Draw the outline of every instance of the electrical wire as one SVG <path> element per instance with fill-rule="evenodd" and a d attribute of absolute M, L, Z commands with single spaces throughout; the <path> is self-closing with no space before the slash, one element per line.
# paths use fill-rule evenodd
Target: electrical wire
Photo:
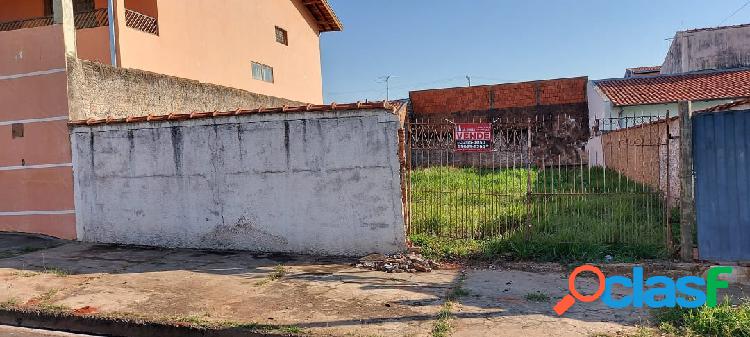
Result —
<path fill-rule="evenodd" d="M 736 10 L 731 14 L 719 23 L 719 26 L 723 25 L 724 23 L 742 10 L 749 5 L 750 5 L 750 0 L 749 0 L 743 4 L 741 7 Z"/>

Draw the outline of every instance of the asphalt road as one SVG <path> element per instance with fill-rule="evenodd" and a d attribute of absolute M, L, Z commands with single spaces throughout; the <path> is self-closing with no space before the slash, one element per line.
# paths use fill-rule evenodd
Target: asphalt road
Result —
<path fill-rule="evenodd" d="M 96 337 L 96 336 L 76 334 L 43 330 L 20 328 L 0 325 L 0 337 Z"/>

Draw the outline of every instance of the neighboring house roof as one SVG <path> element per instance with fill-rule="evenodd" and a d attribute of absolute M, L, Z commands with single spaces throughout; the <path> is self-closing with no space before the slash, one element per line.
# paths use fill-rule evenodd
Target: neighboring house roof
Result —
<path fill-rule="evenodd" d="M 395 107 L 389 102 L 381 101 L 379 102 L 362 102 L 342 104 L 333 103 L 329 105 L 319 105 L 287 106 L 271 108 L 245 109 L 239 109 L 234 111 L 216 112 L 173 113 L 168 115 L 155 115 L 115 118 L 111 117 L 101 118 L 92 118 L 85 120 L 76 120 L 68 122 L 71 125 L 87 125 L 110 124 L 152 122 L 181 121 L 182 120 L 237 116 L 262 113 L 275 113 L 314 112 L 326 112 L 346 110 L 356 110 L 383 109 L 394 111 Z"/>
<path fill-rule="evenodd" d="M 646 66 L 644 67 L 639 67 L 627 68 L 624 77 L 627 78 L 648 75 L 658 75 L 661 69 L 661 66 Z"/>
<path fill-rule="evenodd" d="M 662 66 L 644 66 L 642 67 L 637 67 L 629 68 L 625 69 L 628 70 L 634 73 L 647 73 L 656 72 L 660 71 L 661 67 Z"/>
<path fill-rule="evenodd" d="M 730 103 L 719 105 L 702 110 L 698 111 L 695 111 L 695 113 L 710 112 L 716 112 L 728 110 L 732 110 L 736 108 L 743 108 L 750 107 L 750 99 L 741 99 Z"/>
<path fill-rule="evenodd" d="M 718 71 L 646 77 L 637 77 L 621 79 L 610 79 L 594 81 L 603 94 L 607 96 L 615 106 L 641 105 L 667 103 L 685 100 L 705 100 L 750 97 L 750 68 L 730 71 Z"/>
<path fill-rule="evenodd" d="M 750 24 L 737 24 L 739 25 L 720 26 L 716 27 L 712 27 L 700 28 L 682 31 L 678 32 L 679 33 L 690 33 L 703 31 L 720 30 L 725 29 L 738 28 L 749 27 L 750 25 Z"/>
<path fill-rule="evenodd" d="M 343 31 L 343 25 L 328 2 L 328 0 L 302 0 L 303 5 L 307 8 L 316 20 L 321 32 L 339 31 Z"/>

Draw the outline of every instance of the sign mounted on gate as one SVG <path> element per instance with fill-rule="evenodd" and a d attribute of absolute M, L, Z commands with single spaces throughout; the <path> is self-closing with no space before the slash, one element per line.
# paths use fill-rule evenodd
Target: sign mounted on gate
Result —
<path fill-rule="evenodd" d="M 456 123 L 454 131 L 455 147 L 455 152 L 491 152 L 492 150 L 493 137 L 492 124 L 490 123 Z"/>

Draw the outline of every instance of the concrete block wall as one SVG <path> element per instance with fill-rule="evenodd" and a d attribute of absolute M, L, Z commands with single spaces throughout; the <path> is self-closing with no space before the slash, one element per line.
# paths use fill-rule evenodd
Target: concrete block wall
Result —
<path fill-rule="evenodd" d="M 174 122 L 128 123 L 73 127 L 71 135 L 73 147 L 78 238 L 83 241 L 175 247 L 223 249 L 339 255 L 361 255 L 375 252 L 390 253 L 405 249 L 405 235 L 400 178 L 398 116 L 384 109 L 311 113 L 260 113 L 240 116 L 197 119 Z"/>
<path fill-rule="evenodd" d="M 679 164 L 680 160 L 679 135 L 679 118 L 673 117 L 668 120 L 664 119 L 659 121 L 621 129 L 605 133 L 601 137 L 601 141 L 605 166 L 618 172 L 635 181 L 659 190 L 670 197 L 671 204 L 674 208 L 680 196 Z M 667 130 L 671 137 L 667 140 Z"/>
<path fill-rule="evenodd" d="M 705 70 L 724 69 L 750 67 L 750 24 L 724 27 L 699 29 L 677 32 L 661 68 L 661 74 L 675 74 Z"/>
<path fill-rule="evenodd" d="M 580 77 L 515 83 L 427 90 L 410 92 L 410 98 L 414 114 L 421 117 L 425 117 L 432 114 L 441 114 L 480 111 L 486 111 L 495 109 L 528 107 L 542 105 L 552 105 L 586 103 L 586 77 Z"/>
<path fill-rule="evenodd" d="M 573 78 L 458 88 L 425 90 L 410 93 L 413 121 L 440 124 L 445 124 L 446 119 L 456 122 L 496 122 L 495 129 L 496 138 L 500 137 L 501 133 L 509 128 L 524 134 L 530 119 L 533 132 L 532 155 L 530 159 L 526 150 L 507 149 L 501 148 L 497 149 L 499 155 L 485 155 L 455 153 L 449 143 L 442 149 L 412 151 L 413 166 L 453 165 L 476 166 L 503 166 L 512 165 L 514 161 L 524 164 L 531 160 L 536 165 L 558 163 L 571 165 L 587 161 L 586 153 L 583 148 L 589 137 L 589 121 L 586 95 L 587 77 Z"/>
<path fill-rule="evenodd" d="M 298 106 L 304 103 L 281 98 L 258 94 L 242 90 L 134 69 L 116 68 L 99 63 L 72 58 L 68 58 L 68 92 L 70 104 L 70 120 L 79 120 L 92 118 L 142 116 L 150 114 L 161 115 L 172 113 L 180 113 L 235 110 L 239 108 L 250 109 L 262 107 Z"/>

